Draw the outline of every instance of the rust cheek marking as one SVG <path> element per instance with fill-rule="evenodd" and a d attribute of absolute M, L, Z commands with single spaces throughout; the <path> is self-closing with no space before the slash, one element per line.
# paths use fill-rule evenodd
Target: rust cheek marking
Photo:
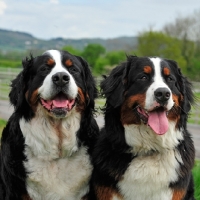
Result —
<path fill-rule="evenodd" d="M 78 92 L 77 103 L 77 107 L 76 108 L 78 112 L 83 112 L 85 109 L 85 104 L 86 106 L 85 100 L 85 96 L 81 88 L 78 88 Z"/>
<path fill-rule="evenodd" d="M 69 59 L 65 61 L 65 65 L 68 67 L 71 67 L 73 64 L 71 60 Z"/>
<path fill-rule="evenodd" d="M 101 186 L 96 186 L 95 189 L 96 195 L 98 200 L 112 200 L 115 195 L 118 198 L 116 199 L 123 200 L 123 198 L 122 197 L 117 190 L 111 187 L 105 187 L 103 186 L 99 187 Z"/>
<path fill-rule="evenodd" d="M 134 124 L 140 124 L 141 122 L 139 118 L 138 119 L 137 111 L 132 108 L 135 103 L 141 105 L 139 106 L 144 107 L 146 95 L 144 94 L 137 94 L 139 95 L 135 95 L 130 97 L 126 100 L 125 101 L 122 106 L 121 111 L 121 121 L 123 125 Z"/>
<path fill-rule="evenodd" d="M 179 104 L 179 97 L 177 95 L 173 94 L 172 93 L 172 98 L 175 104 L 175 105 L 179 106 L 180 102 Z M 181 96 L 181 98 L 182 98 L 182 97 Z"/>
<path fill-rule="evenodd" d="M 54 60 L 50 58 L 50 59 L 47 60 L 47 65 L 52 66 L 56 63 L 55 62 Z"/>
<path fill-rule="evenodd" d="M 170 75 L 170 71 L 169 68 L 165 67 L 164 67 L 163 71 L 164 75 L 169 76 Z"/>
<path fill-rule="evenodd" d="M 149 66 L 145 66 L 144 68 L 144 72 L 148 74 L 150 74 L 152 72 L 152 68 Z"/>
<path fill-rule="evenodd" d="M 25 94 L 25 97 L 27 101 L 33 110 L 34 111 L 36 111 L 36 107 L 38 102 L 38 90 L 35 90 L 31 95 L 30 99 L 29 96 L 29 92 L 28 90 Z"/>
<path fill-rule="evenodd" d="M 185 190 L 174 190 L 172 200 L 183 200 L 183 199 L 185 195 Z"/>
<path fill-rule="evenodd" d="M 177 95 L 173 94 L 172 93 L 172 98 L 174 102 L 174 109 L 173 107 L 171 112 L 169 112 L 168 116 L 167 116 L 170 121 L 175 121 L 176 123 L 176 128 L 178 127 L 178 123 L 180 119 L 180 109 L 179 105 L 180 107 L 179 98 Z"/>

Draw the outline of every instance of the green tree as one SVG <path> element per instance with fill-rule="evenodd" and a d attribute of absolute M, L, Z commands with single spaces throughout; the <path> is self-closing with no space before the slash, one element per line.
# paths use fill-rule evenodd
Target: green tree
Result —
<path fill-rule="evenodd" d="M 101 74 L 104 72 L 105 72 L 106 68 L 106 66 L 110 65 L 109 64 L 109 61 L 104 57 L 100 57 L 96 60 L 95 67 L 94 66 L 93 71 L 96 75 Z"/>
<path fill-rule="evenodd" d="M 200 27 L 199 22 L 200 12 L 195 12 L 193 15 L 185 16 L 184 17 L 180 16 L 176 18 L 174 22 L 166 24 L 163 28 L 163 32 L 172 37 L 177 38 L 181 41 L 181 49 L 182 55 L 186 61 L 187 69 L 188 72 L 192 71 L 192 63 L 191 61 L 195 54 L 196 46 L 194 42 L 192 41 L 200 41 L 200 37 L 199 30 Z"/>
<path fill-rule="evenodd" d="M 62 50 L 67 51 L 72 54 L 74 55 L 81 56 L 82 52 L 78 50 L 71 46 L 64 46 L 62 49 Z"/>
<path fill-rule="evenodd" d="M 104 47 L 99 44 L 88 44 L 84 49 L 82 53 L 83 58 L 85 58 L 92 68 L 94 68 L 97 60 L 100 56 L 101 54 L 102 56 L 105 52 L 106 51 Z"/>
<path fill-rule="evenodd" d="M 119 63 L 125 60 L 126 58 L 125 52 L 123 51 L 111 51 L 113 52 L 108 52 L 105 57 L 106 57 L 106 58 L 109 62 L 109 63 L 111 66 Z"/>
<path fill-rule="evenodd" d="M 161 32 L 147 31 L 149 32 L 143 32 L 143 33 L 139 35 L 138 42 L 138 46 L 137 55 L 144 56 L 159 56 L 165 58 L 176 60 L 180 67 L 185 70 L 186 68 L 186 61 L 183 56 L 182 53 L 181 49 L 182 45 L 181 40 L 178 39 L 173 37 L 168 36 L 168 35 Z"/>

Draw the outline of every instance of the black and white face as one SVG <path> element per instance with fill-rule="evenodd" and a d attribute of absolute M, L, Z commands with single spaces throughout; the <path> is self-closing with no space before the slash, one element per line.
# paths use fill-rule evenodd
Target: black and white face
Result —
<path fill-rule="evenodd" d="M 76 109 L 77 112 L 81 112 L 85 109 L 86 103 L 87 98 L 89 98 L 89 87 L 95 87 L 93 82 L 91 82 L 91 86 L 88 87 L 86 78 L 90 72 L 87 68 L 86 63 L 83 59 L 77 56 L 74 56 L 64 51 L 53 50 L 49 50 L 44 53 L 40 56 L 31 59 L 24 62 L 25 67 L 23 72 L 24 91 L 26 100 L 33 110 L 35 110 L 39 104 L 43 106 L 44 111 L 53 117 L 57 118 L 61 118 L 66 117 L 69 112 L 73 109 Z M 21 82 L 16 78 L 14 82 Z M 13 97 L 16 93 L 12 90 L 11 95 L 14 93 Z"/>
<path fill-rule="evenodd" d="M 127 76 L 127 89 L 125 92 L 125 100 L 122 106 L 122 124 L 140 124 L 141 122 L 151 127 L 155 133 L 160 134 L 160 135 L 166 133 L 168 129 L 168 121 L 171 120 L 177 121 L 179 118 L 179 110 L 181 98 L 181 94 L 177 86 L 177 81 L 175 73 L 167 61 L 156 57 L 157 58 L 138 58 L 136 62 L 131 66 Z"/>
<path fill-rule="evenodd" d="M 150 58 L 153 64 L 154 74 L 152 78 L 153 81 L 148 89 L 147 88 L 146 95 L 146 99 L 144 109 L 146 109 L 148 111 L 154 110 L 157 107 L 163 106 L 168 111 L 173 107 L 174 103 L 172 96 L 172 92 L 168 85 L 169 77 L 166 78 L 168 79 L 167 81 L 165 76 L 169 76 L 170 75 L 170 71 L 169 67 L 165 66 L 165 62 L 158 58 Z"/>
<path fill-rule="evenodd" d="M 78 87 L 72 74 L 71 75 L 68 68 L 72 67 L 72 60 L 68 59 L 69 60 L 64 60 L 64 65 L 62 58 L 63 60 L 62 54 L 58 51 L 57 51 L 52 50 L 47 52 L 43 55 L 49 55 L 50 57 L 48 61 L 52 66 L 52 68 L 50 72 L 45 78 L 42 84 L 38 89 L 38 94 L 39 92 L 41 102 L 44 107 L 45 108 L 52 113 L 58 116 L 65 116 L 65 112 L 66 113 L 72 109 L 75 104 L 76 98 L 78 94 Z"/>

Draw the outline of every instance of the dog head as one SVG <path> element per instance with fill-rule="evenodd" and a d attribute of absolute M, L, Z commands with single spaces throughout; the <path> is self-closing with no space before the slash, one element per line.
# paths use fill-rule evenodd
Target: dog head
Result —
<path fill-rule="evenodd" d="M 48 50 L 40 56 L 27 58 L 23 62 L 23 70 L 12 82 L 11 87 L 11 91 L 9 95 L 11 104 L 14 106 L 16 112 L 21 114 L 25 118 L 29 119 L 33 116 L 39 105 L 46 114 L 54 118 L 64 118 L 74 109 L 80 113 L 88 107 L 94 110 L 94 99 L 97 95 L 97 91 L 88 65 L 86 61 L 80 57 L 72 55 L 66 51 Z"/>
<path fill-rule="evenodd" d="M 193 101 L 193 96 L 190 83 L 187 80 L 181 73 L 175 61 L 154 57 L 143 57 L 129 56 L 126 61 L 112 71 L 109 77 L 104 80 L 101 85 L 103 93 L 107 99 L 107 111 L 114 109 L 120 108 L 121 125 L 140 124 L 147 124 L 156 134 L 161 135 L 167 132 L 169 121 L 175 121 L 177 128 L 185 127 L 188 112 L 190 111 L 191 104 Z"/>

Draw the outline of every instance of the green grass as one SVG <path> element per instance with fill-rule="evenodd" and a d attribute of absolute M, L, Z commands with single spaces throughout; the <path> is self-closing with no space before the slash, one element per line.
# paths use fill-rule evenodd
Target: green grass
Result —
<path fill-rule="evenodd" d="M 196 200 L 200 200 L 200 161 L 196 161 L 195 164 L 194 169 L 193 167 L 193 172 L 195 187 L 195 196 Z"/>
<path fill-rule="evenodd" d="M 19 61 L 15 61 L 11 60 L 0 59 L 0 67 L 3 66 L 3 67 L 14 68 L 19 67 L 23 64 L 20 64 L 23 62 Z"/>

